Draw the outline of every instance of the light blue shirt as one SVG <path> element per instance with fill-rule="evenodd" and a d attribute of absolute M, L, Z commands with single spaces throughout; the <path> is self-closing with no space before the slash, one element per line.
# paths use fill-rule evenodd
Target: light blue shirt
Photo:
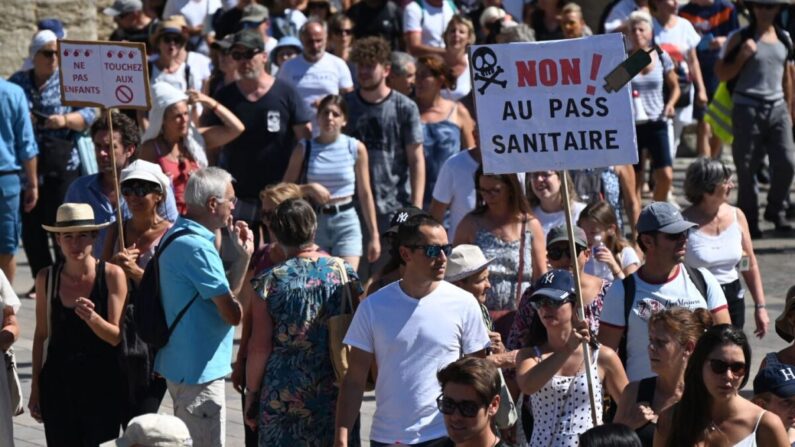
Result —
<path fill-rule="evenodd" d="M 10 171 L 21 170 L 23 162 L 29 160 L 38 154 L 38 149 L 29 115 L 26 96 L 22 88 L 10 82 L 0 79 L 0 171 Z"/>
<path fill-rule="evenodd" d="M 231 292 L 220 256 L 214 245 L 214 234 L 205 227 L 181 216 L 163 238 L 165 240 L 176 231 L 187 228 L 196 234 L 183 235 L 171 243 L 159 257 L 162 299 L 167 321 L 170 327 L 178 314 L 198 292 L 199 296 L 174 329 L 167 345 L 157 353 L 154 370 L 171 382 L 186 384 L 202 384 L 222 378 L 231 372 L 231 363 L 234 331 L 232 326 L 223 320 L 211 298 Z"/>
<path fill-rule="evenodd" d="M 81 177 L 73 181 L 69 187 L 64 199 L 64 203 L 85 203 L 91 205 L 96 223 L 116 222 L 116 211 L 108 198 L 103 192 L 99 174 L 94 174 Z M 169 221 L 174 223 L 179 215 L 176 206 L 174 196 L 170 189 L 165 201 L 158 209 L 158 214 Z M 95 257 L 101 257 L 104 248 L 105 236 L 108 226 L 100 231 L 98 236 L 93 245 L 93 253 Z M 123 220 L 131 219 L 132 215 L 123 196 L 120 196 Z"/>

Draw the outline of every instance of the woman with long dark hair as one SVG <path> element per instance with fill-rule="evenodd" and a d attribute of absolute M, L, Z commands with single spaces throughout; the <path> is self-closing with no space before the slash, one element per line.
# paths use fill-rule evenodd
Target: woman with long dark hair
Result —
<path fill-rule="evenodd" d="M 476 208 L 464 217 L 456 230 L 455 245 L 464 244 L 471 244 L 479 246 L 486 257 L 495 259 L 489 266 L 489 281 L 492 287 L 487 293 L 486 306 L 491 311 L 516 309 L 522 292 L 537 278 L 546 271 L 546 251 L 544 243 L 545 238 L 537 218 L 533 214 L 522 192 L 522 188 L 515 174 L 484 174 L 481 167 L 475 174 L 475 182 L 477 189 Z"/>
<path fill-rule="evenodd" d="M 745 333 L 731 325 L 724 324 L 709 328 L 698 341 L 685 371 L 683 393 L 679 402 L 663 412 L 659 419 L 653 446 L 660 447 L 704 446 L 739 446 L 743 447 L 764 446 L 789 447 L 786 431 L 778 416 L 764 410 L 741 396 L 738 391 L 747 384 L 751 358 L 751 349 Z"/>

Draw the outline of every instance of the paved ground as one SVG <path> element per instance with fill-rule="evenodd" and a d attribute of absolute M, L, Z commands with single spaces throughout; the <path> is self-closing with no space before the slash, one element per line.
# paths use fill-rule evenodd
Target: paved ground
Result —
<path fill-rule="evenodd" d="M 772 232 L 769 224 L 762 224 L 763 230 L 767 230 L 764 239 L 755 242 L 755 248 L 761 267 L 771 321 L 780 313 L 783 307 L 783 297 L 789 287 L 795 283 L 790 262 L 795 254 L 795 237 L 782 238 Z M 15 346 L 20 368 L 20 376 L 25 393 L 29 392 L 31 372 L 31 353 L 34 324 L 34 308 L 33 301 L 24 299 L 19 318 L 22 336 Z M 227 382 L 227 445 L 232 447 L 243 446 L 243 430 L 239 395 L 233 389 L 230 382 Z M 46 445 L 42 425 L 38 424 L 27 413 L 15 419 L 14 436 L 18 447 Z M 752 374 L 756 374 L 756 368 L 764 353 L 784 347 L 785 343 L 774 334 L 772 330 L 763 340 L 753 339 L 752 344 L 754 355 Z M 19 268 L 14 286 L 18 293 L 22 293 L 30 289 L 32 282 L 28 266 L 24 258 L 19 260 Z M 362 439 L 368 439 L 370 425 L 375 404 L 371 393 L 365 399 L 362 410 Z M 684 174 L 684 170 L 691 159 L 678 159 L 675 168 L 675 186 L 680 193 Z M 753 306 L 747 308 L 746 329 L 753 329 Z M 161 412 L 171 413 L 171 402 L 167 397 L 161 408 Z"/>

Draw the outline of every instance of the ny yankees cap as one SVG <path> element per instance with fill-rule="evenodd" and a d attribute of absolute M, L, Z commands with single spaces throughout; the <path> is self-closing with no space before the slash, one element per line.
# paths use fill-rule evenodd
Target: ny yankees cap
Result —
<path fill-rule="evenodd" d="M 534 286 L 535 290 L 529 299 L 534 300 L 544 297 L 559 301 L 563 301 L 571 298 L 576 295 L 576 291 L 573 276 L 569 270 L 561 269 L 554 269 L 548 271 L 537 280 Z"/>
<path fill-rule="evenodd" d="M 400 209 L 395 213 L 390 221 L 390 227 L 384 232 L 384 236 L 396 236 L 398 231 L 401 224 L 405 222 L 410 218 L 416 215 L 424 214 L 428 214 L 421 209 L 414 206 L 409 206 Z"/>

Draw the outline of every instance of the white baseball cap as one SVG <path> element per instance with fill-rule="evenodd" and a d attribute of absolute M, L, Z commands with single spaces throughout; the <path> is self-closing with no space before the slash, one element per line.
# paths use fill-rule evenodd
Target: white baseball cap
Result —
<path fill-rule="evenodd" d="M 115 440 L 104 443 L 99 447 L 129 447 L 133 446 L 156 447 L 184 447 L 193 445 L 191 437 L 187 427 L 183 421 L 176 417 L 169 415 L 152 413 L 139 416 L 132 419 L 121 437 Z"/>

